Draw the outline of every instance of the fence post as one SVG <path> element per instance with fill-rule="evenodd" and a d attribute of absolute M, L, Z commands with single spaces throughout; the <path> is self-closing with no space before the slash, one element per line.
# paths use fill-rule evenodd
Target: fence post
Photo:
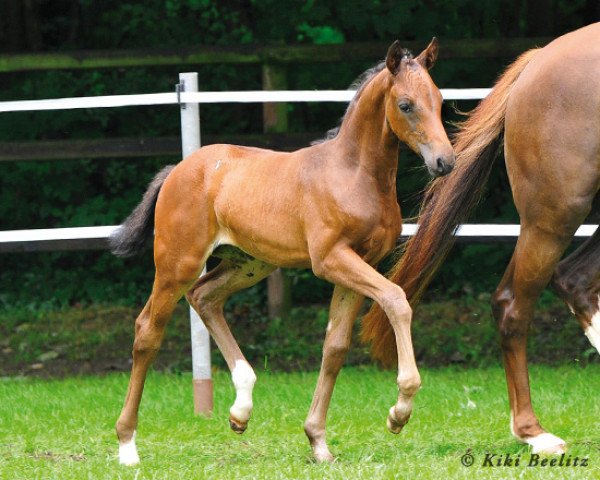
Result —
<path fill-rule="evenodd" d="M 210 337 L 206 327 L 194 309 L 190 305 L 190 317 L 192 352 L 193 385 L 194 413 L 208 415 L 212 414 L 213 404 L 213 387 L 211 371 L 210 342 Z M 195 103 L 186 104 L 180 103 L 182 150 L 183 157 L 188 156 L 200 147 L 200 128 L 199 105 Z M 193 73 L 180 73 L 179 78 L 180 82 L 177 87 L 178 92 L 198 92 L 198 73 Z"/>
<path fill-rule="evenodd" d="M 271 318 L 277 317 L 284 318 L 288 316 L 291 305 L 291 291 L 289 279 L 283 273 L 281 269 L 277 269 L 267 278 L 268 315 Z M 266 133 L 285 133 L 288 127 L 287 108 L 287 103 L 263 103 L 263 131 Z M 263 64 L 262 69 L 262 82 L 263 90 L 283 90 L 287 89 L 287 81 L 285 67 L 268 64 Z"/>

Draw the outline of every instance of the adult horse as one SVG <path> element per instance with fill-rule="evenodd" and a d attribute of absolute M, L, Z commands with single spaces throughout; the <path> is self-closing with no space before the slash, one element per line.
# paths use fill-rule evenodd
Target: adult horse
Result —
<path fill-rule="evenodd" d="M 600 350 L 600 230 L 565 260 L 559 261 L 577 229 L 590 212 L 600 186 L 600 24 L 594 24 L 560 37 L 542 49 L 528 51 L 516 60 L 499 79 L 491 93 L 469 116 L 454 139 L 457 166 L 450 176 L 432 181 L 426 191 L 418 221 L 418 234 L 409 241 L 403 256 L 389 274 L 389 278 L 403 287 L 412 306 L 416 304 L 450 249 L 456 227 L 465 220 L 479 198 L 500 145 L 504 142 L 505 162 L 515 203 L 520 217 L 521 231 L 513 256 L 493 299 L 493 312 L 499 328 L 510 403 L 512 433 L 518 439 L 531 445 L 534 452 L 563 453 L 566 442 L 542 429 L 532 409 L 526 355 L 527 333 L 538 297 L 554 275 L 553 285 L 574 313 L 592 344 Z M 393 351 L 395 340 L 384 312 L 375 306 L 363 320 L 363 339 L 373 342 L 373 355 L 389 364 L 396 357 Z"/>
<path fill-rule="evenodd" d="M 422 156 L 431 174 L 446 174 L 453 166 L 455 156 L 440 119 L 442 96 L 428 74 L 438 54 L 435 38 L 418 57 L 414 58 L 396 42 L 390 47 L 385 62 L 368 72 L 333 139 L 290 153 L 227 145 L 212 145 L 199 149 L 176 166 L 163 169 L 151 183 L 143 199 L 111 240 L 113 252 L 123 256 L 138 252 L 154 230 L 155 280 L 150 298 L 136 321 L 132 371 L 125 403 L 116 425 L 121 464 L 134 464 L 140 462 L 134 440 L 145 375 L 161 343 L 165 327 L 176 304 L 183 295 L 200 314 L 231 370 L 237 398 L 230 410 L 230 427 L 240 434 L 246 429 L 252 408 L 252 391 L 256 378 L 222 316 L 224 303 L 232 293 L 257 283 L 277 267 L 311 267 L 316 275 L 335 284 L 320 374 L 305 428 L 317 461 L 333 460 L 325 439 L 325 419 L 334 384 L 350 342 L 352 326 L 365 296 L 378 302 L 391 320 L 398 344 L 399 371 L 398 376 L 399 396 L 388 417 L 388 428 L 398 433 L 411 415 L 412 399 L 421 384 L 410 338 L 411 311 L 402 289 L 378 273 L 373 267 L 394 247 L 401 229 L 401 216 L 396 197 L 396 175 L 400 140 Z M 197 279 L 210 255 L 223 259 L 219 266 Z"/>

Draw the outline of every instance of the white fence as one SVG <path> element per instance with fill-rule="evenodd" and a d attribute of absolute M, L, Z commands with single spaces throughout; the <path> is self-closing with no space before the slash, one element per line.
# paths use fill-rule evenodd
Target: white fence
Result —
<path fill-rule="evenodd" d="M 183 157 L 200 146 L 199 114 L 198 103 L 252 103 L 275 102 L 349 102 L 356 92 L 350 90 L 334 91 L 249 91 L 225 92 L 197 92 L 197 74 L 180 74 L 180 84 L 175 92 L 138 95 L 105 96 L 0 102 L 0 113 L 14 112 L 87 108 L 105 108 L 175 104 L 180 104 Z M 0 231 L 0 253 L 5 252 L 47 250 L 68 250 L 106 248 L 106 240 L 118 226 L 90 227 Z M 210 413 L 212 409 L 212 385 L 210 375 L 210 356 L 208 332 L 196 314 L 191 311 L 191 321 L 193 362 L 194 403 L 196 412 Z M 480 225 L 462 225 L 456 233 L 457 237 L 474 241 L 499 241 L 514 240 L 519 234 L 519 225 Z M 491 89 L 442 89 L 442 94 L 446 100 L 475 100 L 484 98 Z M 576 236 L 590 236 L 596 229 L 597 225 L 584 225 L 577 232 Z M 403 236 L 413 235 L 418 226 L 408 223 L 403 229 Z"/>

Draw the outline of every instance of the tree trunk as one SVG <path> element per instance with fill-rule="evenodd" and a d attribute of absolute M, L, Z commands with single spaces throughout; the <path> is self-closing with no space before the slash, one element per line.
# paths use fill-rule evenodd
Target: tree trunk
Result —
<path fill-rule="evenodd" d="M 22 46 L 23 32 L 24 28 L 23 27 L 21 3 L 20 0 L 5 0 L 4 7 L 6 15 L 5 20 L 7 28 L 6 30 L 5 47 L 3 50 L 10 52 L 17 52 L 21 50 Z"/>
<path fill-rule="evenodd" d="M 526 21 L 527 27 L 527 35 L 532 37 L 547 36 L 554 36 L 554 0 L 528 0 Z"/>

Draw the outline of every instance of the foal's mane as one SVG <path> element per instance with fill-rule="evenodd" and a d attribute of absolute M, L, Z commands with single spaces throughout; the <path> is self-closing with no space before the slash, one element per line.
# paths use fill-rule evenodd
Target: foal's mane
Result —
<path fill-rule="evenodd" d="M 360 74 L 349 86 L 347 90 L 356 90 L 357 92 L 349 104 L 344 114 L 340 119 L 337 126 L 327 131 L 324 137 L 313 141 L 311 145 L 323 143 L 336 137 L 343 122 L 347 115 L 358 101 L 361 95 L 369 82 L 380 72 L 386 67 L 386 62 L 384 60 Z M 403 58 L 410 60 L 414 57 L 409 50 L 403 49 Z"/>

